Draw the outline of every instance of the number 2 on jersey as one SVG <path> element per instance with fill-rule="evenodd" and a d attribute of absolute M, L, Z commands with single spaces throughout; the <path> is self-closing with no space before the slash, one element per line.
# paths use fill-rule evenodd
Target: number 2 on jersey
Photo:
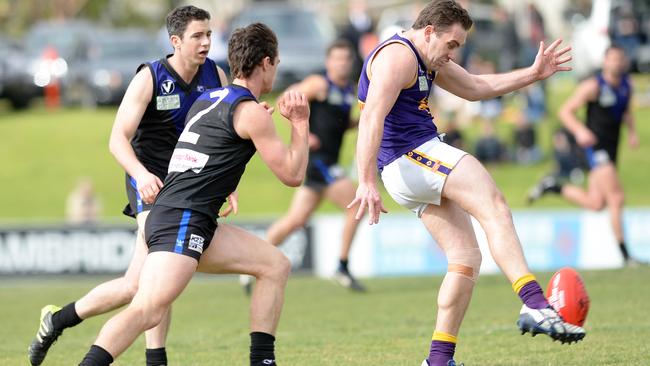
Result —
<path fill-rule="evenodd" d="M 212 110 L 228 95 L 229 91 L 228 89 L 221 89 L 210 93 L 210 98 L 212 99 L 217 98 L 217 100 L 209 106 L 203 110 L 197 113 L 187 122 L 185 127 L 179 138 L 179 141 L 188 143 L 192 144 L 196 144 L 200 135 L 194 132 L 190 132 L 190 129 L 199 119 Z"/>

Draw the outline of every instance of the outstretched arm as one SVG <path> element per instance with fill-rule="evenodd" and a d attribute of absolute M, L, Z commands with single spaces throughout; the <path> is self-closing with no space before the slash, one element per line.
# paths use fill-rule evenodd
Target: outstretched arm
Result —
<path fill-rule="evenodd" d="M 572 67 L 562 66 L 572 59 L 570 55 L 565 55 L 572 47 L 565 47 L 556 51 L 562 40 L 558 39 L 545 49 L 544 42 L 540 42 L 539 50 L 534 62 L 530 67 L 516 70 L 507 73 L 478 75 L 471 74 L 453 61 L 448 62 L 437 71 L 436 84 L 446 90 L 464 99 L 472 101 L 490 99 L 519 89 L 540 80 L 544 80 L 559 71 L 569 71 Z"/>

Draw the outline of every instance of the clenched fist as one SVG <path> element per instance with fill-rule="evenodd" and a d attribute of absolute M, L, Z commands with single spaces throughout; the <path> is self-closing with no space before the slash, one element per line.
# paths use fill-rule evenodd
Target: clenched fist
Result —
<path fill-rule="evenodd" d="M 308 100 L 305 95 L 297 91 L 288 90 L 279 98 L 278 105 L 280 112 L 283 116 L 293 123 L 298 122 L 303 122 L 308 121 L 310 112 Z"/>

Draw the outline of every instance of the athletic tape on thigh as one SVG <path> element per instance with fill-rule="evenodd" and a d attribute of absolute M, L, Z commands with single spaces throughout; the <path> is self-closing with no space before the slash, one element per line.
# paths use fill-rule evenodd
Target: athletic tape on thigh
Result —
<path fill-rule="evenodd" d="M 465 277 L 473 281 L 477 279 L 480 271 L 480 267 L 482 259 L 480 248 L 458 248 L 454 247 L 447 250 L 446 253 L 448 261 L 448 273 L 455 273 Z"/>

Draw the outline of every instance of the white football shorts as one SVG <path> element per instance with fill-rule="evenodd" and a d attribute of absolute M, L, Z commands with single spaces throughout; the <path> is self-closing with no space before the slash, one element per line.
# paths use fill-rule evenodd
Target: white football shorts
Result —
<path fill-rule="evenodd" d="M 440 137 L 435 137 L 395 160 L 382 169 L 381 178 L 386 189 L 393 199 L 402 206 L 411 210 L 420 217 L 427 205 L 432 204 L 440 205 L 442 192 L 447 177 L 460 160 L 467 153 L 443 142 Z"/>

